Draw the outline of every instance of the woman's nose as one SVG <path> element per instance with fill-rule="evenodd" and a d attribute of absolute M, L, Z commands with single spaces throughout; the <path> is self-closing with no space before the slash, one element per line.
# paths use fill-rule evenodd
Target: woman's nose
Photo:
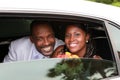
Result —
<path fill-rule="evenodd" d="M 70 39 L 71 42 L 74 41 L 74 35 L 73 37 L 71 34 Z"/>

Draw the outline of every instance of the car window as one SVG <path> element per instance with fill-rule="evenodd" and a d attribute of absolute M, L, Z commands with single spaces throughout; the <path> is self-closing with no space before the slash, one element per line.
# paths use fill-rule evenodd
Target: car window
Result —
<path fill-rule="evenodd" d="M 110 34 L 111 38 L 111 39 L 115 45 L 116 46 L 114 46 L 117 51 L 117 52 L 119 55 L 120 58 L 120 37 L 117 36 L 120 35 L 120 26 L 117 25 L 112 23 L 109 23 L 109 29 L 108 27 L 109 31 Z"/>
<path fill-rule="evenodd" d="M 93 41 L 95 49 L 95 53 L 92 55 L 98 55 L 102 57 L 103 59 L 112 60 L 113 60 L 113 58 L 109 43 L 108 38 L 106 34 L 104 26 L 104 22 L 100 21 L 92 20 L 91 18 L 89 19 L 81 20 L 81 18 L 75 19 L 67 18 L 69 20 L 63 20 L 66 18 L 61 19 L 58 18 L 54 19 L 49 19 L 43 18 L 45 19 L 38 18 L 38 20 L 44 21 L 48 21 L 53 25 L 53 29 L 55 33 L 55 36 L 60 39 L 64 41 L 65 33 L 65 28 L 67 24 L 72 23 L 78 23 L 76 24 L 80 23 L 84 24 L 87 29 L 87 32 L 89 32 L 91 39 L 91 41 Z M 0 50 L 3 58 L 6 54 L 7 56 L 8 51 L 9 43 L 10 45 L 11 41 L 13 41 L 17 39 L 25 36 L 29 36 L 30 32 L 30 24 L 33 20 L 37 20 L 35 18 L 31 18 L 31 19 L 23 17 L 24 18 L 12 18 L 6 17 L 8 18 L 4 18 L 0 19 L 0 23 L 1 29 L 0 28 L 1 33 L 0 36 L 1 40 L 0 45 L 1 49 Z M 2 57 L 1 60 L 3 60 Z M 103 48 L 106 47 L 108 48 Z M 108 54 L 107 56 L 105 55 Z"/>
<path fill-rule="evenodd" d="M 55 15 L 33 14 L 27 16 L 23 14 L 17 14 L 17 17 L 12 15 L 13 16 L 10 15 L 6 17 L 6 15 L 2 16 L 0 16 L 0 33 L 1 31 L 0 38 L 0 60 L 1 64 L 0 68 L 1 72 L 0 75 L 1 80 L 6 80 L 10 79 L 15 80 L 18 78 L 21 80 L 23 78 L 27 80 L 37 80 L 41 79 L 45 80 L 46 79 L 57 80 L 63 79 L 61 78 L 68 80 L 78 79 L 81 78 L 90 80 L 93 79 L 100 79 L 114 76 L 118 75 L 117 67 L 116 66 L 116 62 L 114 58 L 113 50 L 110 39 L 109 40 L 109 36 L 107 33 L 107 29 L 106 31 L 104 20 L 91 18 L 87 17 L 73 16 L 69 16 Z M 67 24 L 72 23 L 80 23 L 84 24 L 87 29 L 87 33 L 88 31 L 90 35 L 90 39 L 94 44 L 95 53 L 91 55 L 98 55 L 103 59 L 101 60 L 92 59 L 92 57 L 81 59 L 73 60 L 75 59 L 69 60 L 71 61 L 68 60 L 52 58 L 41 60 L 35 60 L 27 61 L 29 62 L 22 60 L 14 63 L 2 63 L 5 56 L 8 55 L 9 48 L 10 42 L 25 36 L 30 36 L 30 23 L 34 20 L 47 21 L 51 23 L 53 27 L 54 32 L 56 37 L 64 41 L 65 37 L 65 29 Z M 29 75 L 26 76 L 20 73 L 24 73 Z M 9 74 L 9 77 L 5 77 L 7 73 L 8 76 Z M 82 62 L 80 61 L 84 62 L 82 64 L 78 64 Z M 66 66 L 66 64 L 71 64 L 68 66 Z M 81 75 L 80 77 L 78 74 L 78 73 Z M 72 77 L 75 75 L 77 77 Z M 13 69 L 15 70 L 13 73 Z M 9 66 L 9 68 L 6 67 Z M 72 68 L 72 69 L 69 68 L 73 67 Z M 15 75 L 14 76 L 14 77 L 11 76 Z"/>
<path fill-rule="evenodd" d="M 111 77 L 118 75 L 115 63 L 112 61 L 105 60 L 89 59 L 44 59 L 40 60 L 27 62 L 18 62 L 10 63 L 0 64 L 0 79 L 3 80 L 35 80 L 62 80 L 80 80 L 99 80 L 104 78 Z M 7 74 L 7 78 L 6 76 Z"/>

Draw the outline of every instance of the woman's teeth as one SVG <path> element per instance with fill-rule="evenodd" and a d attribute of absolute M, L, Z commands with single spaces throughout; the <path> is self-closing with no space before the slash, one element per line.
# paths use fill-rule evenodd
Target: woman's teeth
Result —
<path fill-rule="evenodd" d="M 69 47 L 74 47 L 78 44 L 75 43 L 73 43 L 69 45 L 71 46 Z"/>

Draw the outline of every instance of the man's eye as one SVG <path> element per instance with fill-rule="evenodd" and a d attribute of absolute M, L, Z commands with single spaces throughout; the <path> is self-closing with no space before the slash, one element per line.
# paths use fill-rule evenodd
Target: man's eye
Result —
<path fill-rule="evenodd" d="M 37 41 L 42 41 L 44 39 L 40 38 L 36 38 Z"/>
<path fill-rule="evenodd" d="M 50 35 L 49 38 L 54 38 L 54 35 Z"/>

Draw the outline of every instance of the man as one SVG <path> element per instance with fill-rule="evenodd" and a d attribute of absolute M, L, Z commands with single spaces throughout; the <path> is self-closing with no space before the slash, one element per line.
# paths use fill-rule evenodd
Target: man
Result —
<path fill-rule="evenodd" d="M 13 41 L 9 47 L 9 51 L 7 56 L 4 58 L 4 62 L 19 61 L 28 61 L 32 60 L 37 59 L 49 58 L 52 54 L 55 49 L 59 46 L 64 44 L 65 43 L 61 40 L 57 40 L 59 39 L 55 38 L 54 33 L 51 26 L 48 22 L 34 21 L 33 21 L 30 26 L 30 30 L 31 34 L 29 37 L 24 37 L 20 39 Z"/>

